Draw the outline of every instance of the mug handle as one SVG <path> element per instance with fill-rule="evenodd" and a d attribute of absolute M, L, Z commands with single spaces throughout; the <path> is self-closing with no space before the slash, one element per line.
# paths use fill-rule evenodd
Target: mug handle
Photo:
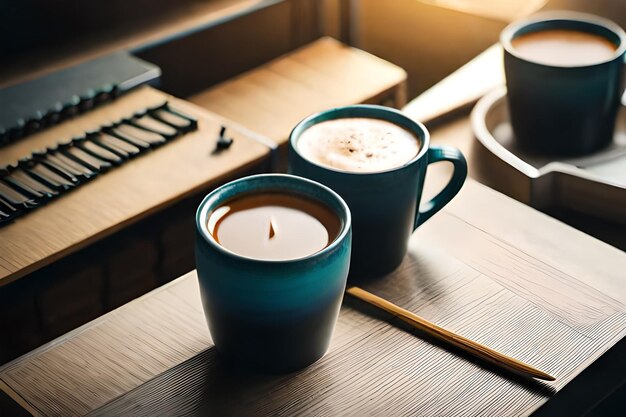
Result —
<path fill-rule="evenodd" d="M 451 179 L 445 187 L 438 194 L 425 204 L 423 210 L 419 210 L 419 200 L 414 226 L 414 230 L 430 218 L 447 204 L 460 190 L 465 181 L 467 174 L 467 165 L 465 157 L 458 149 L 446 146 L 433 146 L 428 149 L 428 164 L 444 161 L 452 162 L 454 170 Z"/>

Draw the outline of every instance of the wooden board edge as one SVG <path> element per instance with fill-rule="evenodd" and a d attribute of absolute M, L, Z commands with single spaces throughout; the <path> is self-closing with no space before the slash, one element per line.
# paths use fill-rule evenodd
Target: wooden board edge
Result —
<path fill-rule="evenodd" d="M 196 278 L 196 270 L 194 269 L 169 282 L 158 287 L 98 317 L 48 342 L 27 353 L 12 360 L 3 365 L 0 365 L 0 382 L 2 382 L 2 375 L 20 363 L 27 360 L 32 357 L 40 355 L 53 348 L 71 339 L 88 329 L 107 321 L 112 316 L 119 313 L 119 310 L 127 308 L 131 303 L 140 302 L 145 299 L 150 298 L 159 293 L 168 290 L 172 287 L 181 284 L 183 281 Z M 9 384 L 5 385 L 10 388 Z"/>
<path fill-rule="evenodd" d="M 257 158 L 241 166 L 237 169 L 213 178 L 209 181 L 189 189 L 182 194 L 164 201 L 160 204 L 118 223 L 107 229 L 103 230 L 76 244 L 59 251 L 47 257 L 41 259 L 6 276 L 0 278 L 0 288 L 13 282 L 50 264 L 56 261 L 80 250 L 118 231 L 158 212 L 169 207 L 175 202 L 186 198 L 198 192 L 210 184 L 218 184 L 235 177 L 240 173 L 248 171 L 253 167 L 262 164 L 266 158 L 266 154 Z"/>
<path fill-rule="evenodd" d="M 30 414 L 35 417 L 43 417 L 43 413 L 42 413 L 36 408 L 29 403 L 15 391 L 0 377 L 0 391 L 3 391 L 5 393 L 21 407 Z"/>

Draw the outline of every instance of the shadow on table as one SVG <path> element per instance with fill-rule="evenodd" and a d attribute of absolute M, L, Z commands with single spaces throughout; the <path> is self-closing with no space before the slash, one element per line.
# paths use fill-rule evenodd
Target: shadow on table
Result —
<path fill-rule="evenodd" d="M 271 410 L 263 410 L 263 403 L 251 404 L 267 395 L 274 387 L 295 377 L 297 373 L 280 375 L 264 374 L 246 370 L 225 361 L 212 346 L 188 360 L 161 374 L 123 395 L 115 399 L 89 414 L 91 416 L 125 415 L 142 416 L 167 415 L 237 415 L 244 410 L 249 414 L 251 410 L 260 415 L 266 415 Z M 280 398 L 266 404 L 274 410 L 279 406 Z"/>

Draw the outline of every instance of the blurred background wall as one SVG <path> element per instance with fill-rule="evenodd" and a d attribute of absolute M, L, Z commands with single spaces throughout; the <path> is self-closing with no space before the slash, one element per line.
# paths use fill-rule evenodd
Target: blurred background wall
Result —
<path fill-rule="evenodd" d="M 42 74 L 48 69 L 76 62 L 75 55 L 84 60 L 117 49 L 131 49 L 140 56 L 162 67 L 164 75 L 162 89 L 180 96 L 188 96 L 300 46 L 322 35 L 328 35 L 345 40 L 343 13 L 347 5 L 355 6 L 351 17 L 354 45 L 405 68 L 409 76 L 409 98 L 413 98 L 446 76 L 498 40 L 499 33 L 509 22 L 539 9 L 559 9 L 584 11 L 609 18 L 626 27 L 626 0 L 178 0 L 174 2 L 167 0 L 0 0 L 0 15 L 5 16 L 5 24 L 0 25 L 0 85 Z M 168 27 L 185 25 L 217 10 L 233 10 L 246 7 L 259 9 L 235 19 L 225 18 L 216 26 L 188 30 L 184 35 L 158 40 L 158 33 Z M 151 39 L 147 43 L 137 39 Z"/>
<path fill-rule="evenodd" d="M 403 67 L 409 74 L 409 99 L 414 97 L 459 67 L 498 40 L 500 31 L 511 21 L 535 10 L 574 10 L 596 14 L 610 19 L 626 28 L 626 0 L 620 0 L 423 0 L 359 0 L 354 15 L 356 45 L 361 48 Z M 326 23 L 325 32 L 339 36 L 337 27 L 339 20 L 335 15 L 339 9 L 332 1 L 325 1 Z"/>

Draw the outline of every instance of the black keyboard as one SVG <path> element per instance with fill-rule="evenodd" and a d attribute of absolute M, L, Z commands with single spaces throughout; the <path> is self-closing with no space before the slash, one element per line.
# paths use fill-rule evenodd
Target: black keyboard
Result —
<path fill-rule="evenodd" d="M 0 225 L 6 224 L 18 217 L 62 195 L 107 171 L 189 132 L 197 129 L 197 120 L 165 102 L 159 106 L 147 109 L 130 117 L 68 141 L 41 152 L 36 152 L 14 164 L 0 168 Z"/>
<path fill-rule="evenodd" d="M 158 67 L 135 57 L 125 52 L 118 52 L 58 71 L 36 79 L 0 89 L 0 146 L 7 145 L 38 131 L 57 124 L 104 104 L 114 100 L 119 96 L 141 85 L 158 83 L 161 72 Z"/>

